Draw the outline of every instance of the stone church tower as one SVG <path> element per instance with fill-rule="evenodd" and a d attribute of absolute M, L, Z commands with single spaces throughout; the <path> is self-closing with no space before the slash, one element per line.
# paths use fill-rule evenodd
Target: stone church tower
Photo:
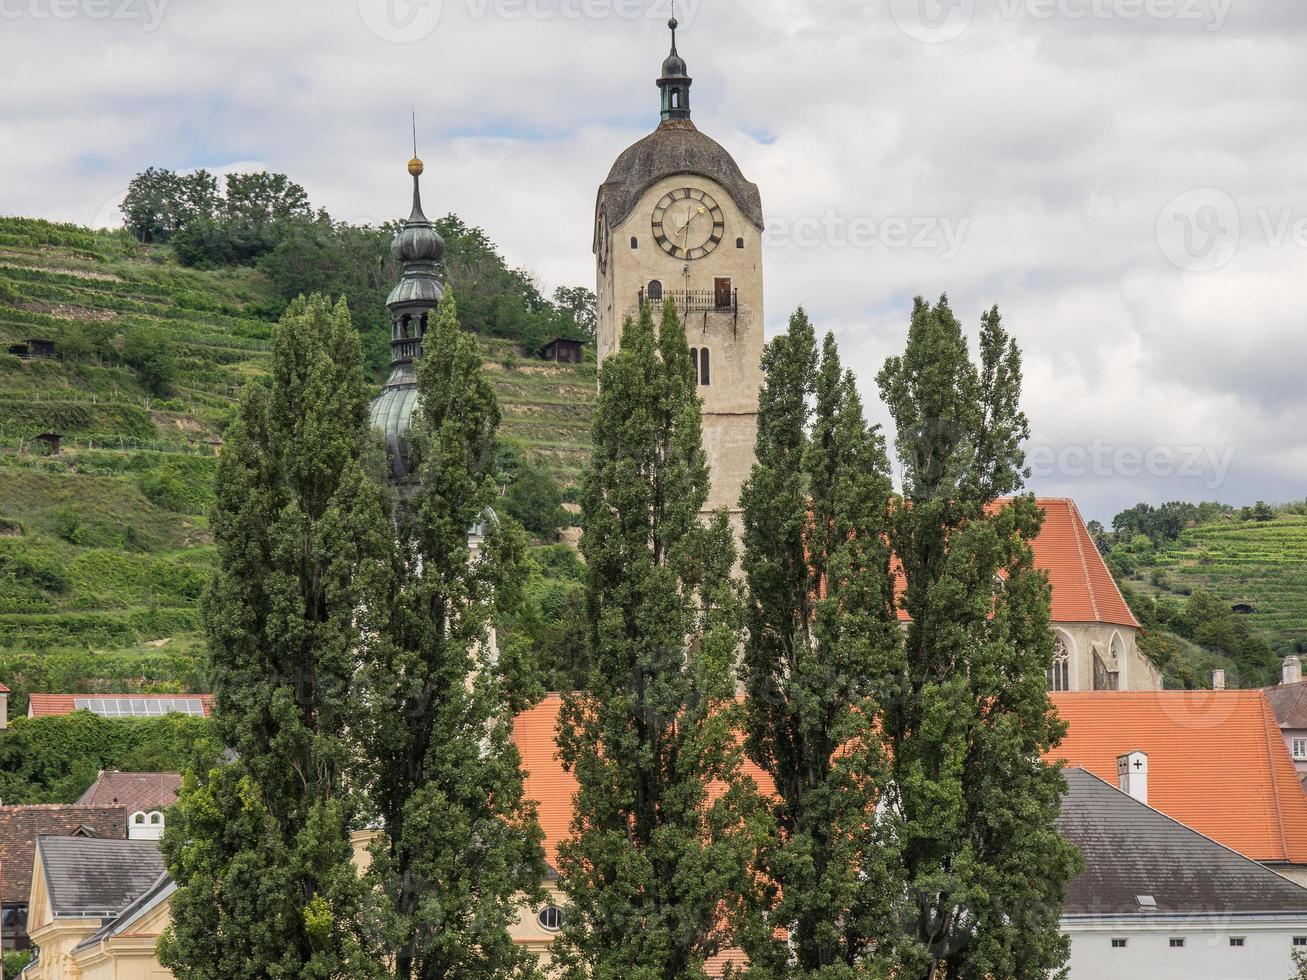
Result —
<path fill-rule="evenodd" d="M 738 520 L 739 495 L 753 463 L 763 343 L 762 207 L 758 187 L 747 180 L 728 152 L 691 122 L 691 77 L 676 47 L 677 20 L 671 20 L 672 48 L 656 84 L 661 91 L 661 121 L 656 130 L 621 154 L 598 192 L 593 246 L 597 262 L 598 361 L 617 350 L 625 317 L 638 315 L 641 303 L 649 300 L 656 309 L 663 300 L 672 299 L 683 316 L 703 400 L 704 448 L 710 463 L 712 486 L 707 509 L 728 508 Z"/>

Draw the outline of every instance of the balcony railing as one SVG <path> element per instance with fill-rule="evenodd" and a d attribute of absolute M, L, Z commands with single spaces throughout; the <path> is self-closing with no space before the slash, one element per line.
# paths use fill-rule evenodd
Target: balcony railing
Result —
<path fill-rule="evenodd" d="M 669 299 L 673 300 L 678 310 L 684 314 L 695 312 L 721 312 L 730 313 L 738 318 L 739 307 L 738 298 L 738 289 L 722 290 L 672 290 L 650 291 L 640 288 L 637 304 L 642 307 L 646 300 L 652 304 L 659 304 Z"/>

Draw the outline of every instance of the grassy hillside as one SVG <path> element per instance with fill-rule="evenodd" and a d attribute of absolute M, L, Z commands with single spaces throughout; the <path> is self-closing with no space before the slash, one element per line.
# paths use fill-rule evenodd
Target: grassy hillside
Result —
<path fill-rule="evenodd" d="M 198 271 L 177 266 L 166 248 L 139 245 L 122 236 L 38 221 L 0 218 L 0 680 L 15 690 L 11 711 L 23 712 L 27 690 L 202 689 L 198 603 L 213 556 L 205 516 L 220 439 L 244 383 L 268 371 L 271 328 L 283 305 L 267 278 L 250 268 Z M 509 340 L 484 340 L 486 366 L 502 401 L 505 438 L 517 443 L 565 487 L 576 482 L 585 460 L 595 385 L 595 369 L 528 361 Z M 55 342 L 55 358 L 13 356 L 5 351 L 34 337 Z M 51 431 L 63 437 L 57 456 L 33 437 Z"/>
<path fill-rule="evenodd" d="M 1165 543 L 1141 564 L 1129 582 L 1137 591 L 1158 596 L 1186 596 L 1198 589 L 1210 591 L 1232 606 L 1251 607 L 1243 616 L 1280 656 L 1307 650 L 1307 516 L 1280 513 L 1271 521 L 1242 520 L 1235 516 L 1185 529 L 1178 541 Z"/>

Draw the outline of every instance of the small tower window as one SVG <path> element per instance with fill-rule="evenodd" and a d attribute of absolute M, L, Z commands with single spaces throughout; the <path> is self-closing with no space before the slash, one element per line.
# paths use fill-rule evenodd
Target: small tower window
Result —
<path fill-rule="evenodd" d="M 703 386 L 708 386 L 710 383 L 710 357 L 708 348 L 700 349 L 699 364 L 699 383 Z"/>
<path fill-rule="evenodd" d="M 429 314 L 423 313 L 421 316 L 419 324 L 419 337 L 424 337 L 426 332 L 427 332 L 429 320 Z"/>
<path fill-rule="evenodd" d="M 744 249 L 745 245 L 744 238 L 742 237 L 737 237 L 736 244 L 737 249 Z"/>
<path fill-rule="evenodd" d="M 630 248 L 633 250 L 638 250 L 638 237 L 632 236 L 630 240 Z"/>
<path fill-rule="evenodd" d="M 663 289 L 661 281 L 657 280 L 649 281 L 647 294 L 650 302 L 660 302 L 663 297 Z"/>
<path fill-rule="evenodd" d="M 411 336 L 411 317 L 407 314 L 403 316 L 401 323 L 401 337 L 406 339 Z"/>
<path fill-rule="evenodd" d="M 697 384 L 699 376 L 699 350 L 696 348 L 691 348 L 690 354 L 694 376 Z"/>
<path fill-rule="evenodd" d="M 681 91 L 678 87 L 671 90 L 671 100 L 670 105 L 672 109 L 677 109 L 681 108 Z"/>

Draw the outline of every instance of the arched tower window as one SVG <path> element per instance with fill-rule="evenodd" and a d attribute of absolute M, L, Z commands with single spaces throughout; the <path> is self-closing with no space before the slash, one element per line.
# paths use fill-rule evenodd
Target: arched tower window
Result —
<path fill-rule="evenodd" d="M 632 236 L 630 240 L 630 248 L 633 250 L 638 250 L 638 237 Z"/>
<path fill-rule="evenodd" d="M 709 348 L 700 348 L 699 365 L 699 384 L 707 387 L 710 383 L 710 359 Z"/>
<path fill-rule="evenodd" d="M 402 317 L 401 326 L 401 337 L 405 339 L 409 338 L 411 335 L 411 315 L 406 314 Z"/>
<path fill-rule="evenodd" d="M 745 242 L 743 237 L 737 237 L 736 244 L 737 249 L 745 249 Z"/>
<path fill-rule="evenodd" d="M 419 324 L 419 337 L 424 337 L 427 331 L 429 322 L 429 314 L 423 313 L 421 316 Z"/>
<path fill-rule="evenodd" d="M 663 297 L 663 287 L 661 281 L 657 280 L 651 280 L 648 285 L 647 295 L 650 302 L 660 302 Z"/>
<path fill-rule="evenodd" d="M 694 375 L 697 383 L 699 376 L 699 350 L 696 348 L 691 348 L 690 353 Z"/>
<path fill-rule="evenodd" d="M 1055 632 L 1054 656 L 1048 672 L 1048 688 L 1052 691 L 1070 691 L 1070 652 L 1069 645 L 1063 634 Z"/>

